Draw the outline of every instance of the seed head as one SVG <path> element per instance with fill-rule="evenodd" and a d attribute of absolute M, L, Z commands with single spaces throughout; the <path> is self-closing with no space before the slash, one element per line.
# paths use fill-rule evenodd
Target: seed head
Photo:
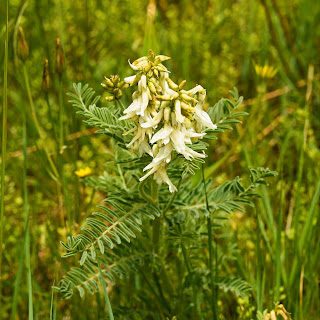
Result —
<path fill-rule="evenodd" d="M 23 61 L 24 61 L 28 58 L 29 54 L 29 49 L 27 43 L 25 39 L 23 28 L 20 25 L 18 32 L 18 40 L 17 53 L 19 58 Z"/>
<path fill-rule="evenodd" d="M 56 64 L 56 69 L 57 73 L 61 75 L 63 73 L 64 67 L 64 61 L 65 59 L 63 50 L 60 39 L 61 38 L 57 37 L 56 42 L 56 52 L 55 56 Z"/>
<path fill-rule="evenodd" d="M 48 59 L 45 59 L 45 61 L 44 66 L 42 80 L 43 86 L 47 91 L 50 87 L 50 79 L 48 63 Z"/>

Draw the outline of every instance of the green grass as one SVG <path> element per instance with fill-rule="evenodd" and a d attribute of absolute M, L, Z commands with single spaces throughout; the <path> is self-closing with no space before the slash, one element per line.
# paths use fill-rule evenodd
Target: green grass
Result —
<path fill-rule="evenodd" d="M 72 91 L 72 82 L 88 83 L 99 94 L 104 94 L 100 85 L 104 75 L 119 73 L 122 79 L 132 74 L 126 62 L 147 53 L 149 48 L 173 58 L 166 64 L 177 77 L 175 83 L 187 79 L 188 89 L 200 82 L 207 90 L 209 106 L 213 105 L 235 85 L 246 100 L 241 110 L 250 113 L 234 131 L 223 134 L 219 140 L 211 143 L 203 174 L 203 178 L 216 186 L 235 176 L 245 176 L 248 167 L 264 166 L 279 172 L 279 176 L 261 189 L 262 199 L 255 201 L 256 208 L 234 214 L 222 232 L 214 230 L 215 219 L 208 221 L 208 230 L 200 231 L 213 237 L 206 267 L 213 276 L 240 276 L 253 286 L 252 294 L 247 303 L 230 294 L 222 294 L 216 299 L 215 288 L 211 278 L 206 293 L 213 296 L 211 313 L 222 319 L 255 319 L 256 310 L 272 309 L 275 302 L 281 301 L 295 320 L 316 319 L 320 317 L 319 265 L 320 253 L 319 223 L 320 103 L 319 69 L 320 3 L 308 0 L 188 1 L 125 1 L 114 4 L 110 1 L 28 1 L 11 0 L 9 5 L 0 7 L 0 72 L 4 75 L 0 90 L 3 102 L 1 110 L 0 277 L 0 305 L 3 319 L 58 319 L 72 314 L 72 319 L 101 319 L 108 316 L 112 320 L 110 300 L 115 319 L 123 308 L 140 311 L 155 310 L 162 320 L 168 309 L 178 311 L 187 319 L 187 312 L 201 314 L 205 309 L 200 292 L 178 292 L 192 297 L 193 305 L 190 310 L 182 310 L 172 288 L 180 287 L 178 273 L 190 274 L 191 283 L 196 282 L 193 270 L 193 257 L 187 245 L 181 255 L 189 268 L 177 262 L 175 273 L 159 267 L 161 271 L 144 269 L 145 278 L 131 275 L 107 291 L 102 281 L 107 307 L 103 309 L 103 297 L 87 295 L 85 301 L 76 295 L 65 303 L 51 288 L 70 268 L 74 261 L 60 258 L 64 251 L 58 242 L 80 230 L 86 217 L 105 196 L 104 190 L 95 191 L 74 174 L 75 170 L 89 166 L 96 176 L 112 172 L 112 141 L 87 129 L 68 102 L 66 93 Z M 264 79 L 255 74 L 253 63 L 272 65 L 279 70 L 273 79 Z M 24 63 L 19 58 L 18 29 L 23 28 L 30 52 Z M 56 66 L 56 36 L 60 37 L 65 59 L 62 75 Z M 160 224 L 158 233 L 148 225 L 145 236 L 158 242 L 167 230 Z M 46 90 L 42 83 L 43 64 L 46 58 L 49 63 L 50 87 Z M 291 90 L 273 97 L 265 94 L 286 86 Z M 125 182 L 128 176 L 122 165 L 116 166 Z M 200 169 L 193 181 L 195 185 L 202 177 Z M 226 257 L 219 252 L 215 243 L 225 249 Z M 131 97 L 127 93 L 122 101 L 127 105 Z M 169 215 L 172 199 L 163 214 Z M 252 305 L 256 309 L 245 315 Z M 100 106 L 106 106 L 102 96 Z M 305 84 L 295 85 L 301 79 Z"/>
<path fill-rule="evenodd" d="M 1 143 L 1 173 L 0 208 L 0 220 L 1 224 L 0 229 L 0 307 L 2 304 L 1 300 L 2 296 L 2 268 L 3 254 L 4 224 L 5 214 L 4 216 L 5 205 L 4 200 L 5 202 L 5 179 L 6 167 L 7 145 L 7 123 L 8 101 L 8 43 L 9 39 L 8 24 L 9 0 L 6 2 L 5 25 L 6 34 L 5 32 L 4 50 L 4 68 L 3 95 L 2 118 Z"/>

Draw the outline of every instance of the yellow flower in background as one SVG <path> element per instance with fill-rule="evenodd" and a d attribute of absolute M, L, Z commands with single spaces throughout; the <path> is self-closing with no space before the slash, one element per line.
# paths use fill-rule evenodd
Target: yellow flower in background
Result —
<path fill-rule="evenodd" d="M 262 66 L 257 64 L 254 64 L 255 71 L 258 76 L 262 78 L 266 78 L 270 79 L 274 77 L 276 74 L 278 70 L 278 69 L 273 66 L 266 64 Z"/>
<path fill-rule="evenodd" d="M 75 172 L 76 175 L 82 178 L 87 176 L 91 174 L 92 170 L 88 167 L 84 168 L 86 169 L 80 169 L 76 171 Z"/>

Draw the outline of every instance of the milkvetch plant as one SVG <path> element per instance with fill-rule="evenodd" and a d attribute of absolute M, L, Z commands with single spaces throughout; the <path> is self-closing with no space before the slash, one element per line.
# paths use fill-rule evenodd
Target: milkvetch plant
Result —
<path fill-rule="evenodd" d="M 186 319 L 219 319 L 219 300 L 224 299 L 225 292 L 232 292 L 234 296 L 245 297 L 251 295 L 252 286 L 242 279 L 231 277 L 223 270 L 233 257 L 234 249 L 223 247 L 218 238 L 233 211 L 244 211 L 244 206 L 254 206 L 253 199 L 260 196 L 255 191 L 260 184 L 267 184 L 265 179 L 277 174 L 265 168 L 250 169 L 250 182 L 246 184 L 238 177 L 219 186 L 210 179 L 206 180 L 203 167 L 210 140 L 217 140 L 217 135 L 231 129 L 231 125 L 241 123 L 238 118 L 247 114 L 238 110 L 242 100 L 235 88 L 231 93 L 232 99 L 222 99 L 206 111 L 206 90 L 200 85 L 186 90 L 186 80 L 177 85 L 165 64 L 169 57 L 155 54 L 150 50 L 149 55 L 128 63 L 136 73 L 121 80 L 118 75 L 107 77 L 102 85 L 107 93 L 106 99 L 110 105 L 105 107 L 96 106 L 100 99 L 88 85 L 74 84 L 75 93 L 70 93 L 71 102 L 87 124 L 99 128 L 98 132 L 111 137 L 113 149 L 110 160 L 103 175 L 99 177 L 84 177 L 84 183 L 106 193 L 104 204 L 80 223 L 81 229 L 76 235 L 70 236 L 62 244 L 66 251 L 64 257 L 77 256 L 80 263 L 65 274 L 56 288 L 62 295 L 63 299 L 69 299 L 77 290 L 82 298 L 88 290 L 92 294 L 99 290 L 99 282 L 103 286 L 110 319 L 144 319 L 151 317 Z M 125 275 L 133 288 L 126 290 L 126 286 L 119 285 L 116 292 L 106 287 L 105 279 L 112 285 L 119 279 L 120 283 Z M 132 102 L 127 106 L 123 106 L 122 97 L 133 87 Z M 196 170 L 202 169 L 202 178 L 192 178 Z M 112 295 L 112 310 L 108 294 Z"/>
<path fill-rule="evenodd" d="M 139 181 L 143 181 L 149 176 L 153 174 L 156 181 L 160 184 L 164 182 L 168 184 L 170 192 L 176 192 L 177 189 L 168 177 L 167 172 L 167 167 L 172 159 L 172 154 L 175 150 L 178 154 L 182 154 L 188 161 L 194 158 L 204 158 L 205 154 L 194 151 L 186 144 L 191 144 L 204 136 L 203 127 L 214 129 L 218 128 L 212 122 L 209 116 L 203 109 L 206 93 L 205 89 L 199 85 L 192 89 L 187 91 L 183 89 L 187 81 L 183 81 L 180 85 L 175 84 L 169 77 L 168 69 L 161 63 L 171 58 L 162 55 L 156 56 L 150 50 L 150 56 L 138 59 L 132 63 L 129 63 L 132 69 L 138 72 L 137 75 L 132 76 L 125 79 L 131 86 L 137 84 L 138 90 L 133 93 L 132 97 L 133 101 L 129 107 L 124 110 L 124 115 L 119 120 L 130 119 L 135 123 L 135 127 L 124 134 L 133 134 L 133 138 L 127 146 L 137 151 L 140 156 L 146 153 L 150 155 L 153 159 L 151 163 L 146 166 L 143 171 L 150 170 Z"/>

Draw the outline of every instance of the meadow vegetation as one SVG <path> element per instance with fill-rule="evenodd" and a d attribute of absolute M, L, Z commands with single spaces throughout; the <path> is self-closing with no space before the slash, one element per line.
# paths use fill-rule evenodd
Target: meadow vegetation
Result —
<path fill-rule="evenodd" d="M 1 78 L 1 138 L 0 319 L 171 319 L 260 319 L 320 319 L 320 209 L 320 142 L 320 63 L 320 2 L 308 0 L 203 0 L 69 1 L 54 0 L 37 1 L 11 0 L 2 2 L 0 8 Z M 173 197 L 165 184 L 158 190 L 151 177 L 138 189 L 143 167 L 149 163 L 145 158 L 132 158 L 132 153 L 124 149 L 123 131 L 131 126 L 129 120 L 120 125 L 116 117 L 131 104 L 131 87 L 122 93 L 121 105 L 116 101 L 107 102 L 105 98 L 110 95 L 100 84 L 117 73 L 121 79 L 134 74 L 127 62 L 149 55 L 149 49 L 172 58 L 162 63 L 171 71 L 170 77 L 179 85 L 186 78 L 188 90 L 200 83 L 206 90 L 206 109 L 219 129 L 205 143 L 199 142 L 198 150 L 206 149 L 205 162 L 177 162 L 169 174 L 179 191 Z M 121 235 L 122 244 L 118 246 L 115 234 L 111 245 L 95 240 L 95 246 L 80 247 L 76 237 L 88 222 L 96 227 L 90 213 L 100 211 L 110 215 L 108 227 L 119 217 L 112 216 L 114 209 L 129 223 L 134 236 Z M 71 270 L 85 282 L 87 276 L 77 269 L 82 264 L 92 268 L 95 281 L 83 286 L 59 282 Z M 95 96 L 102 96 L 94 100 L 97 110 L 88 108 Z M 139 211 L 130 212 L 138 203 Z M 135 219 L 126 215 L 136 214 Z M 113 121 L 114 127 L 106 126 Z"/>

